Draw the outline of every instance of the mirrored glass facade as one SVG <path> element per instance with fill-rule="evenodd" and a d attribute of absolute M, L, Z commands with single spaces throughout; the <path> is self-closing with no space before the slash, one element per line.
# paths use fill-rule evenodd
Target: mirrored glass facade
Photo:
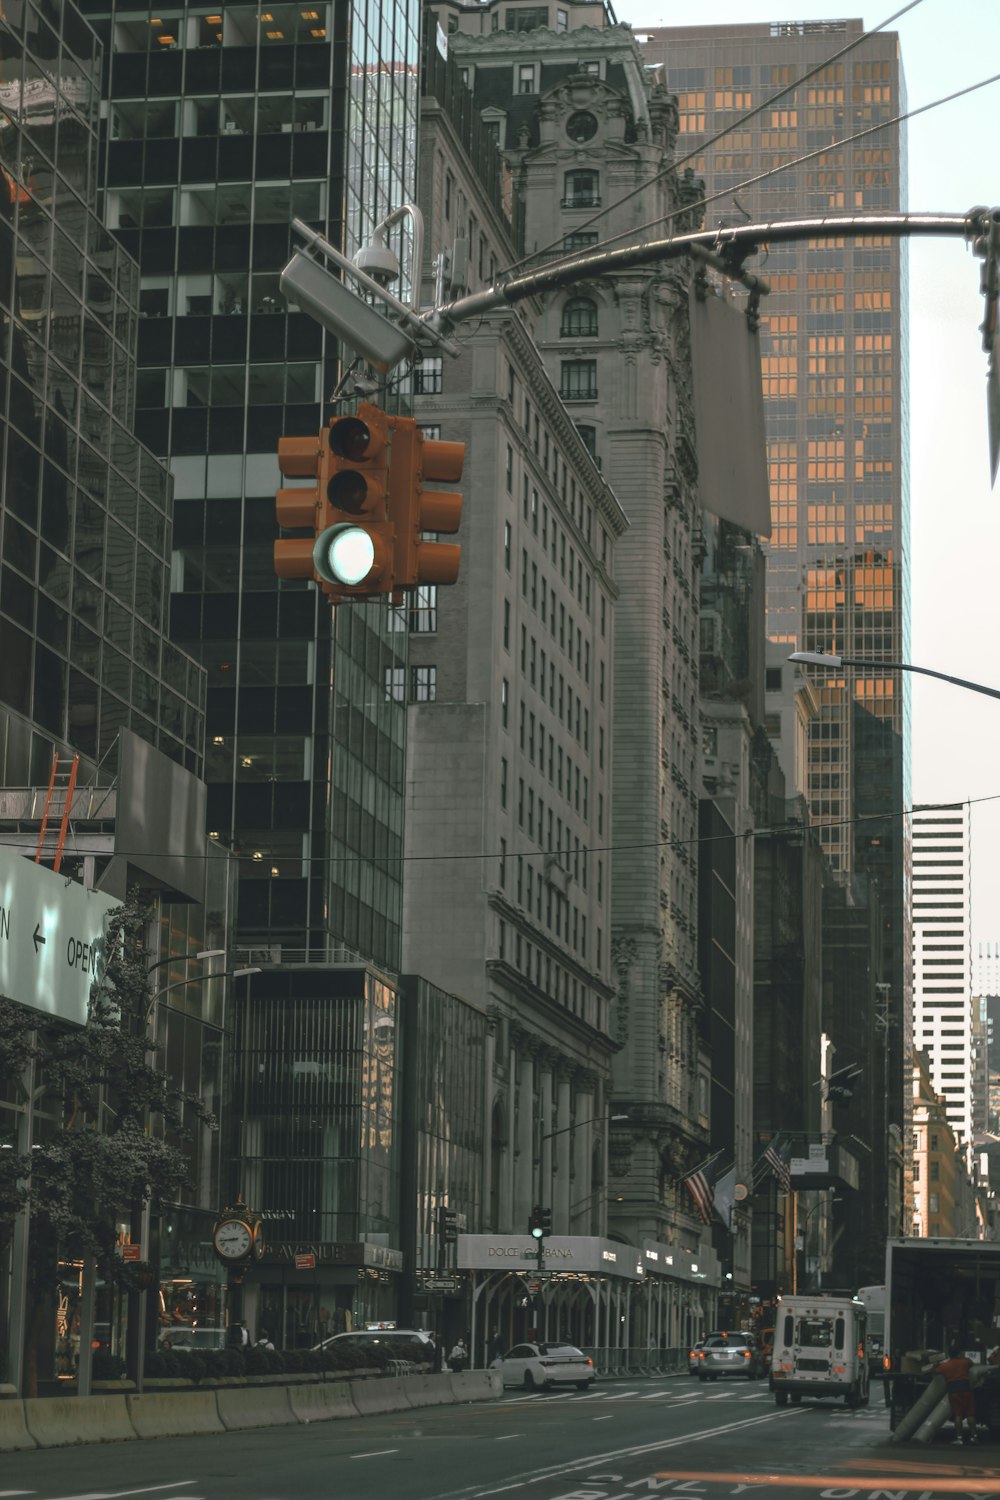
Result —
<path fill-rule="evenodd" d="M 762 305 L 761 348 L 771 490 L 772 533 L 767 550 L 767 633 L 783 646 L 888 661 L 909 659 L 908 291 L 906 241 L 870 236 L 807 240 L 769 247 L 766 259 L 751 262 L 772 288 Z M 906 109 L 905 81 L 897 33 L 863 36 L 863 22 L 854 19 L 655 29 L 643 45 L 648 61 L 664 63 L 668 87 L 678 100 L 682 151 L 706 188 L 705 224 L 835 213 L 886 212 L 906 207 L 906 127 L 888 124 Z M 897 812 L 910 804 L 910 698 L 907 674 L 875 671 L 814 678 L 821 710 L 810 728 L 806 790 L 824 854 L 843 884 L 854 874 L 870 875 L 877 885 L 884 915 L 880 980 L 890 985 L 889 1058 L 890 1123 L 907 1138 L 912 1028 L 907 829 Z M 887 126 L 854 142 L 848 138 L 883 123 Z"/>
<path fill-rule="evenodd" d="M 281 298 L 277 280 L 295 245 L 290 221 L 298 216 L 351 253 L 379 219 L 414 196 L 417 77 L 417 1 L 331 0 L 310 7 L 233 4 L 155 11 L 85 0 L 85 10 L 107 45 L 104 168 L 106 223 L 139 262 L 139 367 L 136 388 L 137 428 L 151 447 L 168 460 L 176 483 L 170 632 L 208 671 L 209 830 L 242 856 L 237 938 L 277 960 L 325 959 L 343 948 L 392 968 L 398 966 L 405 708 L 384 691 L 386 675 L 405 665 L 405 638 L 391 632 L 383 603 L 332 610 L 310 583 L 277 581 L 272 564 L 278 439 L 320 430 L 340 369 L 340 349 L 316 324 Z M 407 244 L 398 242 L 404 263 L 403 297 L 410 277 Z"/>
<path fill-rule="evenodd" d="M 0 712 L 6 720 L 2 773 L 5 784 L 22 786 L 47 781 L 52 741 L 70 746 L 92 763 L 106 757 L 121 727 L 128 727 L 192 771 L 200 772 L 205 703 L 205 676 L 194 660 L 166 641 L 169 599 L 170 485 L 168 472 L 132 435 L 139 284 L 137 266 L 96 217 L 100 50 L 93 33 L 72 5 L 13 0 L 0 15 L 0 478 L 2 484 L 0 594 Z"/>

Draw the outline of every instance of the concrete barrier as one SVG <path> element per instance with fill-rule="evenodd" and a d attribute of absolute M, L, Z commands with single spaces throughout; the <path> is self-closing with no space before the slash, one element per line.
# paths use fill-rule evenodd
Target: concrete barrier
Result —
<path fill-rule="evenodd" d="M 449 1377 L 454 1399 L 463 1402 L 470 1402 L 494 1399 L 500 1395 L 502 1390 L 502 1378 L 499 1371 L 485 1370 L 471 1370 L 452 1374 Z"/>
<path fill-rule="evenodd" d="M 219 1414 L 215 1391 L 178 1391 L 174 1393 L 151 1393 L 126 1397 L 129 1416 L 138 1437 L 145 1439 L 205 1433 L 221 1433 L 225 1428 Z"/>
<path fill-rule="evenodd" d="M 226 1430 L 240 1430 L 293 1424 L 297 1420 L 289 1402 L 288 1387 L 282 1386 L 271 1387 L 217 1388 L 215 1392 L 219 1415 Z"/>
<path fill-rule="evenodd" d="M 5 1399 L 0 1402 L 0 1452 L 8 1452 L 37 1448 L 37 1443 L 26 1428 L 23 1402 L 19 1399 Z"/>
<path fill-rule="evenodd" d="M 26 1398 L 24 1404 L 25 1421 L 28 1431 L 41 1448 L 65 1446 L 73 1444 L 135 1440 L 136 1434 L 129 1418 L 125 1397 L 120 1395 L 38 1398 Z"/>
<path fill-rule="evenodd" d="M 406 1394 L 411 1407 L 418 1408 L 454 1403 L 454 1397 L 451 1385 L 451 1376 L 446 1374 L 413 1375 L 406 1378 Z"/>
<path fill-rule="evenodd" d="M 409 1409 L 410 1404 L 405 1393 L 409 1377 L 392 1377 L 350 1381 L 351 1398 L 359 1416 L 386 1413 Z"/>
<path fill-rule="evenodd" d="M 296 1420 L 303 1424 L 348 1417 L 357 1417 L 358 1413 L 352 1401 L 350 1384 L 346 1380 L 321 1384 L 296 1385 L 288 1387 L 290 1407 Z"/>

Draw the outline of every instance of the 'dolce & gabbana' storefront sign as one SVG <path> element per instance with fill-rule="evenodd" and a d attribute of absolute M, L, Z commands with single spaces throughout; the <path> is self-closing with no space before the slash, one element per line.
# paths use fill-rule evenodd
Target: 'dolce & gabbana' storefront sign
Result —
<path fill-rule="evenodd" d="M 641 1254 L 633 1247 L 595 1237 L 549 1236 L 542 1242 L 543 1265 L 546 1270 L 610 1276 L 635 1281 L 643 1281 L 644 1273 Z M 532 1271 L 538 1264 L 538 1246 L 532 1236 L 459 1235 L 457 1247 L 457 1267 L 466 1270 L 501 1271 Z"/>

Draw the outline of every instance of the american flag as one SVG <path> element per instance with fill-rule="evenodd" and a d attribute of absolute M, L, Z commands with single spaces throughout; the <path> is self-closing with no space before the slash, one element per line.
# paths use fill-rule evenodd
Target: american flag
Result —
<path fill-rule="evenodd" d="M 773 1141 L 766 1148 L 763 1154 L 765 1159 L 778 1183 L 779 1187 L 784 1194 L 790 1194 L 792 1187 L 790 1170 L 787 1162 L 780 1154 Z"/>
<path fill-rule="evenodd" d="M 710 1223 L 712 1206 L 714 1199 L 714 1192 L 703 1170 L 699 1168 L 683 1180 L 694 1201 L 695 1206 L 701 1220 L 706 1223 Z"/>

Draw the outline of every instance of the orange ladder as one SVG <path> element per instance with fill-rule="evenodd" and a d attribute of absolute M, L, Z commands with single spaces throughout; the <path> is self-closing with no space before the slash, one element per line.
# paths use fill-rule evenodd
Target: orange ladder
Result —
<path fill-rule="evenodd" d="M 50 819 L 59 811 L 59 802 L 61 798 L 61 814 L 58 833 L 53 854 L 53 871 L 59 872 L 68 827 L 73 795 L 79 767 L 79 754 L 74 755 L 71 760 L 61 758 L 57 751 L 53 760 L 49 783 L 44 804 L 35 863 L 41 863 Z"/>

